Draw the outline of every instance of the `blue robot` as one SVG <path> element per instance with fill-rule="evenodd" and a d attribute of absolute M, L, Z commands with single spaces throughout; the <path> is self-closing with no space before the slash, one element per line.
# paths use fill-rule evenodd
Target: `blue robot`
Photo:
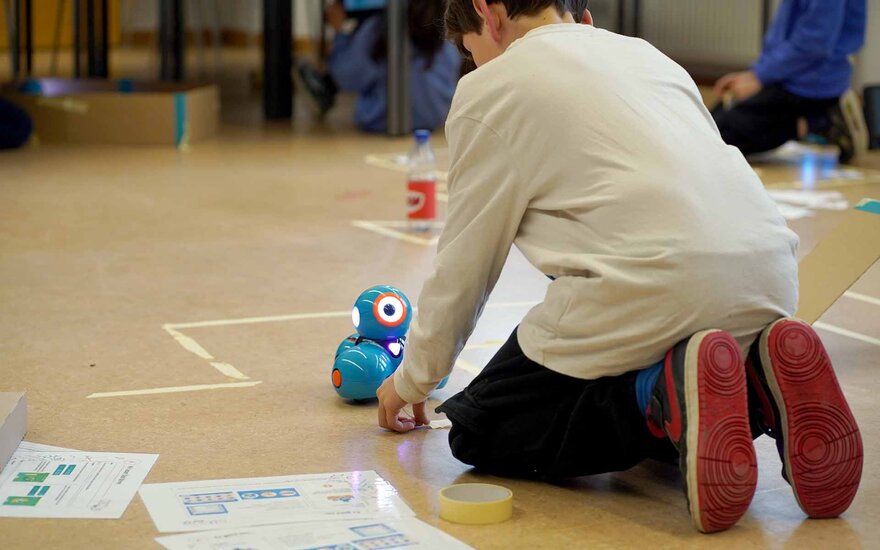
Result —
<path fill-rule="evenodd" d="M 412 317 L 412 306 L 405 294 L 397 288 L 387 285 L 376 285 L 362 292 L 356 301 L 352 311 L 352 320 L 357 332 L 344 339 L 337 348 L 331 375 L 331 381 L 337 393 L 345 399 L 362 400 L 374 398 L 377 390 L 384 380 L 393 374 L 402 362 L 407 333 Z M 447 383 L 445 378 L 438 387 L 443 387 Z"/>

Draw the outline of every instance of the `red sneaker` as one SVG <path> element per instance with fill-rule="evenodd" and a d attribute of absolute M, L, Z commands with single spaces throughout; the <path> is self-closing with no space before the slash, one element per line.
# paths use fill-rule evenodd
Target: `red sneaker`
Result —
<path fill-rule="evenodd" d="M 726 332 L 714 330 L 701 332 L 678 344 L 668 352 L 663 369 L 653 390 L 648 416 L 654 432 L 661 427 L 679 451 L 679 462 L 691 516 L 696 528 L 707 533 L 726 529 L 734 525 L 746 511 L 752 499 L 757 481 L 757 463 L 748 420 L 747 387 L 741 352 L 738 343 Z"/>
<path fill-rule="evenodd" d="M 802 510 L 812 518 L 836 518 L 849 507 L 858 489 L 863 465 L 863 445 L 858 427 L 837 380 L 831 362 L 819 337 L 808 323 L 795 319 L 787 318 L 775 322 L 763 331 L 757 346 L 753 346 L 747 366 L 751 394 L 755 397 L 756 418 L 761 428 L 776 440 L 783 466 L 783 476 L 789 483 Z"/>

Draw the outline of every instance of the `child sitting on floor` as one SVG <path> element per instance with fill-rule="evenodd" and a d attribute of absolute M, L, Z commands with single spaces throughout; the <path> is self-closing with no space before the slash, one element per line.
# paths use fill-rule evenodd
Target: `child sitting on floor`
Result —
<path fill-rule="evenodd" d="M 776 438 L 786 475 L 803 510 L 811 517 L 835 517 L 853 500 L 861 474 L 862 448 L 859 432 L 821 342 L 809 325 L 793 319 L 798 293 L 797 240 L 738 149 L 724 143 L 690 75 L 647 42 L 572 22 L 565 0 L 449 0 L 445 17 L 448 33 L 479 67 L 460 81 L 446 125 L 451 161 L 447 220 L 438 245 L 434 272 L 422 289 L 403 364 L 378 390 L 380 426 L 403 432 L 426 423 L 425 397 L 449 372 L 473 329 L 514 243 L 535 267 L 553 279 L 542 302 L 533 308 L 473 383 L 437 408 L 451 419 L 450 444 L 454 457 L 489 473 L 550 479 L 625 470 L 648 458 L 678 458 L 693 524 L 708 533 L 732 527 L 747 510 L 756 486 L 757 466 L 752 437 L 765 432 Z M 401 411 L 411 402 L 413 416 Z"/>

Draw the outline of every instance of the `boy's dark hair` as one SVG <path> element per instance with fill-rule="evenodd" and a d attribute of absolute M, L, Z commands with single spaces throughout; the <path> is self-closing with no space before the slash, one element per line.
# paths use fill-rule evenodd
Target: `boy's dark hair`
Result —
<path fill-rule="evenodd" d="M 457 43 L 461 42 L 461 37 L 465 34 L 473 32 L 480 33 L 482 29 L 482 21 L 474 9 L 472 0 L 447 0 L 445 15 L 446 34 Z M 523 15 L 527 16 L 536 14 L 549 7 L 555 7 L 560 15 L 569 10 L 569 4 L 573 0 L 486 0 L 486 4 L 502 3 L 505 7 L 510 18 L 514 18 Z"/>
<path fill-rule="evenodd" d="M 571 13 L 574 18 L 576 22 L 580 22 L 583 16 L 583 14 L 589 7 L 590 0 L 568 0 L 568 4 L 567 10 Z"/>
<path fill-rule="evenodd" d="M 416 50 L 427 56 L 426 70 L 430 69 L 436 54 L 442 47 L 446 40 L 443 33 L 442 20 L 444 5 L 444 0 L 418 0 L 409 3 L 407 13 L 407 25 L 412 43 Z M 371 57 L 377 62 L 387 58 L 387 22 L 383 19 L 379 36 L 373 48 Z"/>
<path fill-rule="evenodd" d="M 409 2 L 407 11 L 409 31 L 414 47 L 426 53 L 435 53 L 440 50 L 446 41 L 442 24 L 442 19 L 444 11 L 444 0 L 418 0 Z"/>

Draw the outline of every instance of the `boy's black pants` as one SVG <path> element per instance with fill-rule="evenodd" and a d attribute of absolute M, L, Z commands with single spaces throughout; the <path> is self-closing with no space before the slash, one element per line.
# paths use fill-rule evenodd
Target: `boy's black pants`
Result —
<path fill-rule="evenodd" d="M 828 110 L 838 102 L 838 98 L 822 99 L 809 99 L 789 93 L 779 86 L 766 86 L 760 92 L 728 109 L 718 106 L 712 110 L 712 115 L 726 144 L 736 146 L 745 155 L 769 151 L 798 138 L 798 119 L 807 118 L 811 132 L 821 134 L 828 128 Z"/>
<path fill-rule="evenodd" d="M 508 476 L 556 479 L 625 470 L 649 458 L 667 461 L 676 460 L 678 453 L 667 438 L 658 439 L 649 432 L 645 419 L 637 404 L 635 393 L 636 372 L 593 380 L 582 380 L 554 372 L 527 358 L 521 350 L 514 330 L 509 339 L 468 387 L 439 406 L 436 411 L 445 413 L 453 423 L 449 436 L 452 453 L 459 460 L 489 473 Z"/>

